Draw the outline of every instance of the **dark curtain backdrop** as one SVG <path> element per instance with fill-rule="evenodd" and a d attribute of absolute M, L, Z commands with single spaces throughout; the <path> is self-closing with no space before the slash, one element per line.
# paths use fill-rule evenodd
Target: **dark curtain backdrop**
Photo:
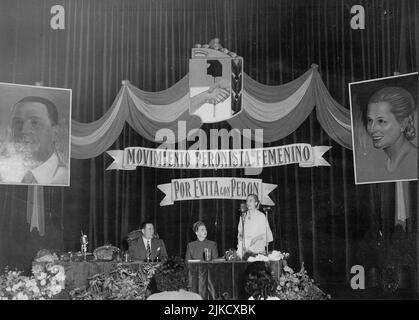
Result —
<path fill-rule="evenodd" d="M 71 88 L 73 92 L 72 118 L 78 121 L 91 122 L 103 115 L 114 99 L 124 78 L 143 90 L 158 91 L 173 85 L 187 73 L 191 49 L 195 43 L 207 43 L 214 37 L 220 38 L 222 45 L 244 57 L 244 71 L 261 83 L 276 85 L 290 81 L 301 75 L 315 63 L 333 97 L 349 109 L 348 82 L 391 75 L 396 71 L 416 72 L 419 61 L 419 5 L 418 1 L 376 0 L 339 1 L 333 0 L 312 1 L 208 0 L 147 0 L 143 1 L 81 0 L 1 1 L 0 81 L 27 84 L 43 81 L 43 85 Z M 110 242 L 118 246 L 129 231 L 137 228 L 142 220 L 151 218 L 171 255 L 184 255 L 187 242 L 195 238 L 191 229 L 192 223 L 200 219 L 208 224 L 210 238 L 217 240 L 221 252 L 236 246 L 239 200 L 210 200 L 178 202 L 171 206 L 159 207 L 163 195 L 156 186 L 176 178 L 215 176 L 244 176 L 243 170 L 176 171 L 138 168 L 135 172 L 104 171 L 111 161 L 104 153 L 92 160 L 71 160 L 71 188 L 45 188 L 46 222 L 46 236 L 40 238 L 35 231 L 30 233 L 26 218 L 26 186 L 0 186 L 1 263 L 22 268 L 27 266 L 38 248 L 46 247 L 69 251 L 79 250 L 80 229 L 89 235 L 90 249 Z M 332 167 L 306 168 L 291 166 L 264 169 L 260 176 L 265 182 L 279 184 L 271 195 L 276 204 L 269 219 L 274 233 L 274 248 L 291 253 L 290 264 L 297 269 L 302 261 L 318 281 L 345 281 L 348 277 L 350 268 L 356 261 L 356 253 L 360 242 L 372 226 L 381 225 L 386 242 L 390 238 L 394 223 L 395 187 L 393 183 L 354 186 L 352 151 L 335 144 L 321 128 L 313 113 L 292 136 L 270 145 L 279 145 L 300 142 L 333 146 L 325 157 Z M 128 146 L 156 147 L 154 143 L 146 141 L 127 125 L 111 149 L 121 149 Z M 65 30 L 54 31 L 49 26 L 50 6 L 61 3 L 66 9 Z M 350 7 L 355 4 L 364 5 L 366 12 L 366 30 L 351 30 L 350 25 Z M 228 128 L 228 124 L 203 125 L 207 131 L 211 128 Z M 415 213 L 417 188 L 415 183 L 411 183 Z"/>

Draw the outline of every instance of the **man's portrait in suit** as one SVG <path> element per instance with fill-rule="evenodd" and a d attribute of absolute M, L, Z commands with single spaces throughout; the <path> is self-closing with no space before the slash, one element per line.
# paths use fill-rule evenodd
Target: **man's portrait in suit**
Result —
<path fill-rule="evenodd" d="M 69 186 L 69 128 L 71 91 L 62 89 L 56 89 L 31 86 L 21 86 L 6 84 L 0 84 L 0 95 L 13 106 L 9 107 L 8 123 L 1 123 L 2 134 L 0 136 L 0 183 L 7 184 L 23 184 Z M 0 114 L 6 116 L 6 112 L 3 107 L 6 103 L 2 104 Z"/>
<path fill-rule="evenodd" d="M 140 229 L 135 231 L 131 232 L 127 239 L 129 255 L 132 260 L 154 260 L 158 258 L 163 261 L 168 257 L 165 245 L 163 240 L 158 238 L 158 237 L 155 233 L 154 226 L 151 221 L 146 221 L 141 224 Z"/>

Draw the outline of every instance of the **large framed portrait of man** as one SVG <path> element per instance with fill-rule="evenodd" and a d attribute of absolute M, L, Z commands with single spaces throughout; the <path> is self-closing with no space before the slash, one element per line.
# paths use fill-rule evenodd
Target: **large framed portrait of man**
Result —
<path fill-rule="evenodd" d="M 417 180 L 418 112 L 418 72 L 357 82 L 349 83 L 352 128 L 352 136 L 354 160 L 355 178 L 356 184 Z"/>
<path fill-rule="evenodd" d="M 70 166 L 71 108 L 71 101 L 72 93 L 70 89 L 1 83 L 0 85 L 0 184 L 58 186 L 70 186 Z"/>

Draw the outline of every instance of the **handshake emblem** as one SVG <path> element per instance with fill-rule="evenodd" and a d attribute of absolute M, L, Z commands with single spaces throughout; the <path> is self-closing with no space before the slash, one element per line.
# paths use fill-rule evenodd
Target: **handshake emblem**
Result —
<path fill-rule="evenodd" d="M 229 119 L 241 111 L 242 91 L 243 59 L 230 51 L 222 47 L 216 38 L 207 45 L 197 45 L 192 50 L 192 58 L 190 59 L 189 70 L 190 104 L 190 113 L 200 117 L 203 123 L 213 123 L 223 121 Z"/>

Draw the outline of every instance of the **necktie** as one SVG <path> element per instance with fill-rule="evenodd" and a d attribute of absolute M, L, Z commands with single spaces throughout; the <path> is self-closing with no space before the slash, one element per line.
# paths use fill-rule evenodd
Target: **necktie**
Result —
<path fill-rule="evenodd" d="M 150 240 L 148 240 L 147 245 L 147 249 L 148 257 L 151 257 L 151 249 Z"/>
<path fill-rule="evenodd" d="M 38 183 L 36 179 L 31 171 L 27 171 L 25 175 L 22 180 L 22 183 L 29 184 L 36 184 Z"/>

